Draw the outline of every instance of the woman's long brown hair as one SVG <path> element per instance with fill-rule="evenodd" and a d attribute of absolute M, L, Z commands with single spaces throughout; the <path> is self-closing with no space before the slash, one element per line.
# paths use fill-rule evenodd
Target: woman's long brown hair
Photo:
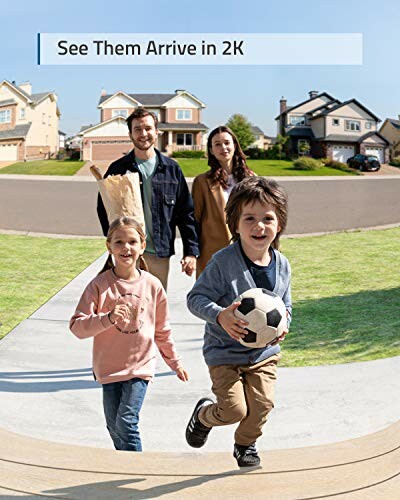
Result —
<path fill-rule="evenodd" d="M 226 171 L 219 162 L 212 152 L 212 140 L 215 135 L 226 132 L 231 135 L 235 148 L 232 163 L 232 174 L 236 181 L 239 182 L 245 178 L 254 175 L 254 174 L 248 167 L 246 163 L 246 157 L 242 150 L 238 140 L 235 134 L 229 127 L 223 126 L 219 126 L 212 131 L 208 136 L 207 145 L 208 165 L 211 167 L 208 176 L 213 184 L 220 184 L 223 189 L 227 189 L 228 175 Z"/>

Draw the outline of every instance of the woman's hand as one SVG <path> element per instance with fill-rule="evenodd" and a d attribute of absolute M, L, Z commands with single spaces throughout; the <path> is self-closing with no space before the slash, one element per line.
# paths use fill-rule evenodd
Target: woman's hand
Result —
<path fill-rule="evenodd" d="M 228 334 L 232 338 L 238 341 L 243 338 L 244 338 L 248 331 L 244 328 L 249 324 L 247 322 L 238 318 L 234 315 L 234 311 L 240 306 L 241 302 L 234 302 L 228 307 L 221 311 L 217 317 L 217 321 L 220 325 Z"/>
<path fill-rule="evenodd" d="M 182 366 L 180 369 L 179 367 L 176 371 L 177 376 L 180 380 L 185 382 L 189 380 L 189 377 L 187 372 Z"/>

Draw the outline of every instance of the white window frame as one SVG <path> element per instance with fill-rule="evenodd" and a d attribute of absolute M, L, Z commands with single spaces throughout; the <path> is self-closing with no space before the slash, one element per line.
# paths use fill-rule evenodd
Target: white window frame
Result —
<path fill-rule="evenodd" d="M 177 109 L 176 112 L 176 120 L 183 121 L 191 121 L 192 119 L 192 110 L 190 109 Z M 179 115 L 181 114 L 182 116 L 180 117 Z"/>
<path fill-rule="evenodd" d="M 367 121 L 366 123 L 365 121 L 365 129 L 369 129 L 368 130 L 372 129 L 372 125 L 373 125 L 371 121 Z"/>
<path fill-rule="evenodd" d="M 301 116 L 291 115 L 290 118 L 290 125 L 295 126 L 300 126 L 305 125 L 305 116 Z"/>
<path fill-rule="evenodd" d="M 11 110 L 9 109 L 5 109 L 7 110 L 0 110 L 0 123 L 10 123 L 11 121 Z"/>
<path fill-rule="evenodd" d="M 340 124 L 340 122 L 339 118 L 332 118 L 332 126 L 339 126 Z M 334 122 L 336 121 L 337 123 Z"/>
<path fill-rule="evenodd" d="M 177 133 L 176 136 L 176 145 L 179 146 L 192 146 L 194 145 L 193 140 L 193 134 L 191 133 L 187 133 L 181 132 L 183 133 Z M 178 136 L 181 136 L 179 135 L 183 136 L 183 144 L 178 144 Z M 191 138 L 190 144 L 187 144 L 187 137 L 190 136 Z"/>
<path fill-rule="evenodd" d="M 26 108 L 20 108 L 19 117 L 19 119 L 24 120 L 26 116 Z"/>
<path fill-rule="evenodd" d="M 359 132 L 361 129 L 361 122 L 356 120 L 345 120 L 345 129 L 346 131 Z"/>
<path fill-rule="evenodd" d="M 117 117 L 115 116 L 120 116 L 124 118 L 127 118 L 128 116 L 128 109 L 113 109 L 112 112 L 112 118 Z"/>

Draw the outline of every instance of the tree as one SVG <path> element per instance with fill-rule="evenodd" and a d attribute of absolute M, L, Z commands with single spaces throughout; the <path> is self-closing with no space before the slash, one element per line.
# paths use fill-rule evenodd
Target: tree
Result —
<path fill-rule="evenodd" d="M 251 130 L 252 125 L 247 119 L 246 117 L 240 114 L 233 114 L 229 119 L 226 125 L 228 127 L 234 132 L 239 142 L 242 149 L 245 150 L 256 140 Z"/>
<path fill-rule="evenodd" d="M 280 134 L 277 135 L 276 144 L 279 154 L 279 158 L 280 160 L 282 156 L 282 152 L 284 148 L 289 139 L 289 136 L 283 136 Z"/>

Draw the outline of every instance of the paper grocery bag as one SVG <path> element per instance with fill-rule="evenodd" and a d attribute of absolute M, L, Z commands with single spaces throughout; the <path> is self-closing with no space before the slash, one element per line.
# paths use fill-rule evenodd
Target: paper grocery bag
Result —
<path fill-rule="evenodd" d="M 107 213 L 109 223 L 121 216 L 128 216 L 134 218 L 141 226 L 145 232 L 145 226 L 142 201 L 141 197 L 139 173 L 135 172 L 129 172 L 123 175 L 113 175 L 103 179 L 98 177 L 91 169 L 94 176 L 96 177 L 100 194 Z"/>

